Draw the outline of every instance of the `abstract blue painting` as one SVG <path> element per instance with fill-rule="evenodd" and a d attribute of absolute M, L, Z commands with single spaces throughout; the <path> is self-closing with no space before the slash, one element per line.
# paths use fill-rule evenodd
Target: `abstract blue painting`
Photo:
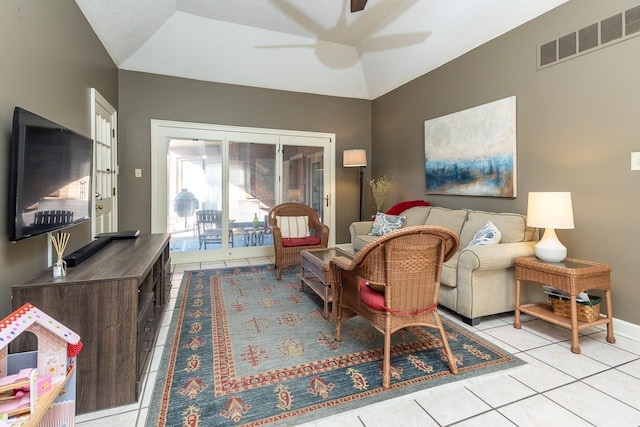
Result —
<path fill-rule="evenodd" d="M 516 96 L 503 99 L 437 118 L 425 121 L 425 177 L 427 194 L 485 196 L 502 197 L 517 197 L 516 172 Z"/>

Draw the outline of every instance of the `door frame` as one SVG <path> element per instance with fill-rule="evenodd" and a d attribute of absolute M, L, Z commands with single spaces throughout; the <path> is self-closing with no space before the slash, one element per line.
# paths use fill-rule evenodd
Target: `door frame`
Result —
<path fill-rule="evenodd" d="M 335 194 L 335 133 L 330 133 L 247 127 L 198 123 L 166 120 L 150 119 L 151 133 L 151 233 L 163 233 L 167 232 L 168 203 L 167 198 L 167 144 L 166 137 L 170 136 L 171 130 L 201 132 L 247 133 L 291 137 L 302 137 L 323 138 L 329 140 L 329 149 L 325 160 L 324 183 L 325 195 L 330 202 L 324 209 L 325 215 L 324 222 L 330 226 L 329 246 L 333 246 L 335 242 L 335 230 L 331 224 L 335 224 L 335 206 L 333 202 Z M 192 255 L 185 260 L 177 253 L 172 253 L 172 258 L 176 261 L 192 262 L 203 261 L 213 261 L 221 259 L 230 259 L 229 252 L 215 256 L 210 255 L 215 251 L 200 251 L 196 252 L 185 252 Z M 276 158 L 278 185 L 281 185 L 282 171 L 280 167 L 281 159 Z M 283 145 L 281 141 L 277 146 L 278 152 Z M 273 250 L 271 246 L 269 254 L 273 256 Z M 229 165 L 223 164 L 223 171 Z M 224 158 L 225 163 L 229 158 Z M 282 138 L 286 140 L 290 138 Z"/>

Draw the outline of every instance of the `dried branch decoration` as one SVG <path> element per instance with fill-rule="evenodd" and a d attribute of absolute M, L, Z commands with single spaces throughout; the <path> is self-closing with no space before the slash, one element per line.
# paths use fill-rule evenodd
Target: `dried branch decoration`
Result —
<path fill-rule="evenodd" d="M 387 197 L 387 194 L 393 183 L 385 176 L 383 176 L 377 179 L 369 179 L 369 183 L 372 191 L 376 207 L 376 211 L 380 212 L 383 204 Z"/>
<path fill-rule="evenodd" d="M 62 259 L 63 254 L 69 241 L 70 233 L 59 233 L 51 236 L 52 243 L 56 252 L 58 259 Z"/>

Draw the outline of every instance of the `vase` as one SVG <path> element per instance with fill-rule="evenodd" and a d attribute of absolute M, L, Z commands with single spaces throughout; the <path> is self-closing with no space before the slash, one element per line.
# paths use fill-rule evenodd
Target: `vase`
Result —
<path fill-rule="evenodd" d="M 66 267 L 67 269 L 66 261 L 60 257 L 59 256 L 53 265 L 53 277 L 56 278 L 60 278 L 66 276 Z"/>

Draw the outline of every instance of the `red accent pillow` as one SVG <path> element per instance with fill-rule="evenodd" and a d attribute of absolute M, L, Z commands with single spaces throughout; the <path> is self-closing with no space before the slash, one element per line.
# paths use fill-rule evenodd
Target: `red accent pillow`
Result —
<path fill-rule="evenodd" d="M 302 238 L 282 238 L 282 246 L 285 247 L 311 246 L 313 246 L 321 244 L 321 239 L 317 237 L 313 236 L 309 236 Z"/>
<path fill-rule="evenodd" d="M 363 303 L 372 309 L 381 311 L 385 311 L 384 297 L 384 293 L 379 292 L 375 291 L 368 286 L 364 280 L 360 280 L 360 298 Z"/>
<path fill-rule="evenodd" d="M 408 209 L 412 207 L 419 206 L 430 206 L 429 202 L 422 200 L 412 200 L 410 201 L 405 201 L 398 203 L 390 208 L 384 213 L 391 215 L 398 215 Z"/>

